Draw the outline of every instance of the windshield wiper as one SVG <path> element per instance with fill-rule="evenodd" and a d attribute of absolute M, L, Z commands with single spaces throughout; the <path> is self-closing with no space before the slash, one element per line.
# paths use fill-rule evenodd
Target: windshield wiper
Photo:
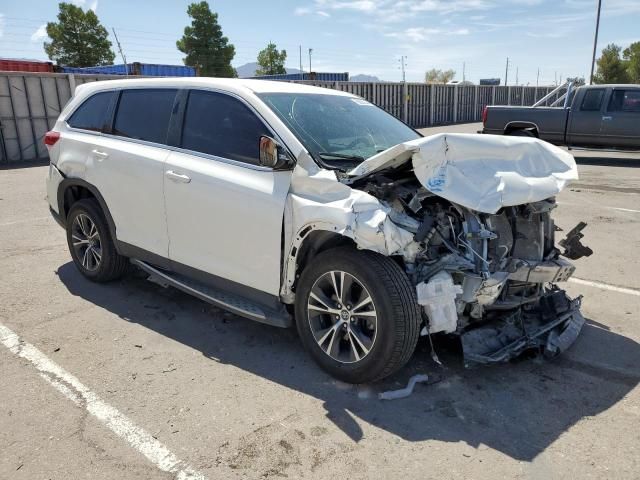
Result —
<path fill-rule="evenodd" d="M 355 155 L 350 155 L 328 152 L 317 152 L 317 156 L 323 160 L 347 160 L 357 162 L 362 162 L 366 159 L 364 157 Z"/>

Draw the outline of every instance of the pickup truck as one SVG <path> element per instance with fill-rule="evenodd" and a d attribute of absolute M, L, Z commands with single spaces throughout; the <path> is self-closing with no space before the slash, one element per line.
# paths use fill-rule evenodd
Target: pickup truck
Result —
<path fill-rule="evenodd" d="M 569 85 L 567 99 L 563 107 L 534 106 L 530 107 L 510 106 L 486 106 L 483 112 L 483 128 L 481 132 L 487 134 L 528 136 L 536 137 L 557 145 L 584 148 L 626 150 L 640 150 L 640 85 L 591 85 L 578 87 L 572 91 Z"/>

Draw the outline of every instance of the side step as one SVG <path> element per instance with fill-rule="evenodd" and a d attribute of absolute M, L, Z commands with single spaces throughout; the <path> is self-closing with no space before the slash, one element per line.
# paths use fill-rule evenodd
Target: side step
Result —
<path fill-rule="evenodd" d="M 171 286 L 186 293 L 218 307 L 240 316 L 276 327 L 287 328 L 291 327 L 293 323 L 291 317 L 285 310 L 279 311 L 266 308 L 239 296 L 226 293 L 208 286 L 184 276 L 173 272 L 167 272 L 156 268 L 140 260 L 133 258 L 129 261 L 149 274 L 148 280 L 165 287 Z"/>

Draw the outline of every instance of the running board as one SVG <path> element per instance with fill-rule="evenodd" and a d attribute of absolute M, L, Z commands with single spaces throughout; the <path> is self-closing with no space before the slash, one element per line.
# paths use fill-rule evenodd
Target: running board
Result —
<path fill-rule="evenodd" d="M 149 274 L 148 280 L 165 287 L 171 286 L 199 299 L 235 314 L 261 323 L 283 328 L 290 328 L 293 322 L 290 316 L 284 309 L 280 312 L 264 307 L 239 296 L 226 293 L 208 286 L 184 276 L 171 272 L 167 272 L 156 268 L 140 260 L 133 258 L 129 261 Z"/>

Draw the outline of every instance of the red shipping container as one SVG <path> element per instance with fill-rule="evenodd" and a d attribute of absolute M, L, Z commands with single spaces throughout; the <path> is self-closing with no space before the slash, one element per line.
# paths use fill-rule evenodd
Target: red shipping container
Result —
<path fill-rule="evenodd" d="M 11 71 L 34 72 L 40 72 L 53 73 L 53 64 L 50 62 L 44 62 L 24 60 L 4 59 L 0 59 L 0 71 Z"/>

